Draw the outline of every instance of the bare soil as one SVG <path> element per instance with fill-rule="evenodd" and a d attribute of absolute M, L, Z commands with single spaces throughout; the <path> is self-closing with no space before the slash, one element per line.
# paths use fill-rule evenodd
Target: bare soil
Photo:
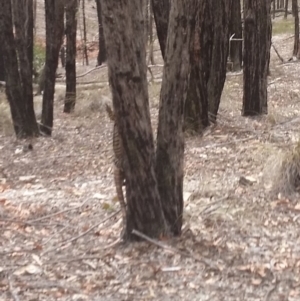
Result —
<path fill-rule="evenodd" d="M 0 135 L 0 300 L 212 300 L 249 300 L 300 300 L 300 208 L 299 195 L 286 196 L 274 194 L 271 185 L 281 153 L 290 150 L 299 138 L 300 115 L 299 62 L 282 64 L 272 49 L 271 74 L 269 81 L 269 115 L 257 118 L 245 118 L 241 116 L 242 98 L 242 73 L 228 73 L 217 124 L 209 128 L 202 137 L 187 136 L 185 156 L 185 198 L 183 235 L 179 238 L 162 242 L 163 246 L 147 242 L 124 245 L 114 243 L 119 237 L 121 224 L 119 206 L 116 202 L 112 173 L 111 123 L 104 113 L 103 104 L 111 99 L 107 80 L 107 71 L 105 67 L 95 70 L 80 78 L 78 101 L 75 114 L 67 115 L 62 113 L 64 89 L 63 82 L 58 83 L 56 92 L 54 136 L 30 141 L 18 141 L 12 136 Z M 157 127 L 157 115 L 162 67 L 158 66 L 153 69 L 156 80 L 149 83 L 153 129 Z M 290 58 L 293 47 L 293 39 L 289 33 L 273 36 L 273 43 L 285 60 Z M 95 32 L 96 12 L 92 7 L 94 1 L 87 1 L 90 32 Z M 95 67 L 95 60 L 88 66 L 81 66 L 82 61 L 78 60 L 78 76 Z M 43 1 L 39 1 L 39 21 L 43 32 Z M 157 45 L 156 64 L 163 65 Z M 33 151 L 26 151 L 29 143 L 33 145 Z"/>

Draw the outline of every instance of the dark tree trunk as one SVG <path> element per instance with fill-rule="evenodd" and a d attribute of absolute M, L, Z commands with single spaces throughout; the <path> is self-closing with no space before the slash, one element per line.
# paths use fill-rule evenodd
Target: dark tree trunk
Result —
<path fill-rule="evenodd" d="M 75 108 L 76 98 L 76 38 L 77 22 L 78 0 L 68 0 L 66 7 L 66 66 L 66 91 L 64 107 L 64 112 L 67 113 L 73 112 Z"/>
<path fill-rule="evenodd" d="M 97 65 L 102 65 L 106 60 L 106 51 L 105 40 L 103 30 L 102 13 L 101 4 L 101 0 L 96 0 L 97 12 L 99 28 L 99 49 L 97 59 Z"/>
<path fill-rule="evenodd" d="M 149 20 L 148 5 L 149 0 L 142 0 L 143 19 L 144 29 L 144 35 L 145 41 L 144 39 L 145 45 L 147 48 L 148 39 L 149 27 L 148 29 L 149 24 Z"/>
<path fill-rule="evenodd" d="M 53 122 L 53 104 L 55 89 L 56 72 L 58 64 L 60 48 L 62 44 L 62 41 L 64 29 L 64 6 L 63 1 L 59 0 L 45 0 L 46 33 L 46 48 L 45 71 L 45 81 L 43 97 L 42 114 L 41 125 L 41 129 L 43 133 L 50 136 L 52 132 Z"/>
<path fill-rule="evenodd" d="M 61 66 L 64 68 L 66 68 L 66 50 L 64 45 L 62 45 L 60 49 L 60 55 L 59 53 L 61 64 Z"/>
<path fill-rule="evenodd" d="M 10 107 L 15 131 L 17 138 L 23 138 L 37 136 L 39 133 L 35 117 L 33 106 L 32 81 L 32 72 L 28 58 L 28 52 L 27 48 L 28 44 L 27 34 L 29 31 L 27 27 L 31 22 L 25 23 L 24 20 L 32 16 L 23 13 L 28 12 L 27 1 L 13 1 L 14 7 L 14 18 L 16 37 L 14 39 L 12 19 L 12 7 L 11 1 L 1 0 L 0 3 L 0 42 L 3 47 L 6 87 L 6 92 Z M 17 50 L 18 53 L 20 67 L 18 65 Z"/>
<path fill-rule="evenodd" d="M 153 29 L 153 16 L 152 1 L 150 0 L 149 3 L 149 37 L 149 60 L 152 65 L 154 65 L 154 57 L 153 50 L 154 46 Z"/>
<path fill-rule="evenodd" d="M 184 119 L 184 108 L 187 95 L 190 67 L 190 44 L 192 33 L 192 29 L 195 29 L 196 5 L 197 2 L 193 0 L 172 0 L 171 5 L 167 42 L 166 46 L 165 61 L 160 101 L 159 120 L 157 138 L 156 171 L 158 186 L 165 217 L 172 234 L 177 235 L 181 234 L 183 210 L 183 176 L 184 148 L 184 135 L 183 131 Z"/>
<path fill-rule="evenodd" d="M 33 62 L 34 42 L 34 11 L 33 0 L 28 0 L 24 2 L 27 3 L 27 18 L 25 21 L 29 23 L 27 25 L 26 40 L 28 55 L 28 59 L 30 67 L 31 72 L 33 72 Z"/>
<path fill-rule="evenodd" d="M 232 64 L 232 71 L 236 71 L 241 70 L 242 62 L 242 41 L 237 40 L 239 41 L 233 40 L 236 39 L 242 39 L 242 32 L 241 11 L 241 6 L 240 1 L 234 0 L 232 2 L 231 11 L 231 15 L 230 19 L 229 28 L 230 36 L 234 34 L 234 35 L 233 39 L 230 43 L 230 46 L 229 57 Z"/>
<path fill-rule="evenodd" d="M 4 44 L 0 43 L 0 81 L 5 81 L 5 74 L 4 59 L 3 45 Z"/>
<path fill-rule="evenodd" d="M 168 28 L 169 17 L 170 7 L 170 0 L 151 0 L 152 2 L 152 7 L 156 26 L 157 34 L 161 50 L 162 56 L 164 59 L 165 55 L 165 51 L 167 38 Z"/>
<path fill-rule="evenodd" d="M 89 65 L 88 53 L 87 48 L 87 33 L 86 24 L 85 7 L 85 0 L 82 0 L 82 10 L 83 26 L 83 36 L 84 40 L 83 51 L 85 59 L 86 66 L 87 65 Z"/>
<path fill-rule="evenodd" d="M 292 0 L 292 4 L 294 13 L 295 21 L 295 30 L 294 43 L 293 56 L 297 58 L 298 60 L 300 57 L 300 53 L 299 36 L 299 18 L 298 5 L 298 1 L 296 0 Z"/>
<path fill-rule="evenodd" d="M 231 11 L 231 0 L 221 0 L 214 3 L 210 2 L 211 6 L 212 13 L 213 19 L 213 40 L 212 59 L 210 63 L 210 74 L 207 86 L 208 100 L 208 104 L 209 116 L 212 121 L 216 120 L 220 102 L 221 96 L 226 78 L 226 74 L 229 43 L 229 23 Z"/>
<path fill-rule="evenodd" d="M 201 1 L 197 8 L 198 9 L 197 14 L 195 28 L 193 32 L 192 41 L 190 45 L 190 50 L 191 70 L 187 100 L 185 104 L 185 130 L 198 133 L 202 133 L 203 129 L 209 125 L 208 110 L 208 102 L 207 87 L 210 71 L 210 66 L 213 43 L 213 37 L 212 14 L 209 3 L 206 1 Z"/>
<path fill-rule="evenodd" d="M 289 0 L 285 0 L 285 10 L 284 19 L 287 19 L 288 14 L 288 10 Z"/>
<path fill-rule="evenodd" d="M 34 135 L 38 135 L 38 128 L 34 111 L 33 96 L 32 76 L 33 70 L 33 5 L 32 0 L 13 0 L 13 17 L 15 29 L 15 39 L 19 62 L 19 71 L 21 80 L 22 94 L 26 107 L 28 122 L 28 126 L 33 129 Z"/>
<path fill-rule="evenodd" d="M 252 116 L 262 114 L 267 114 L 267 79 L 270 57 L 271 35 L 272 24 L 271 21 L 271 4 L 270 0 L 245 0 L 245 13 L 244 36 L 244 60 L 244 74 L 243 78 L 244 86 L 243 105 L 242 114 L 245 116 Z"/>
<path fill-rule="evenodd" d="M 142 6 L 140 0 L 102 0 L 103 25 L 107 51 L 107 60 L 114 110 L 116 117 L 115 121 L 119 131 L 125 154 L 124 163 L 126 168 L 124 168 L 126 183 L 127 213 L 125 234 L 124 239 L 137 239 L 132 234 L 133 228 L 151 237 L 159 237 L 166 232 L 165 221 L 160 200 L 154 168 L 155 162 L 155 154 L 153 136 L 151 126 L 148 97 L 147 82 L 146 54 L 144 40 L 144 29 L 142 21 Z"/>

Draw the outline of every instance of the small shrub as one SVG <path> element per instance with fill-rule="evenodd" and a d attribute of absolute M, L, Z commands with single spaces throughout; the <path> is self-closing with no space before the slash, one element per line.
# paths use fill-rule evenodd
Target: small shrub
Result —
<path fill-rule="evenodd" d="M 291 150 L 285 153 L 279 158 L 278 157 L 277 162 L 273 162 L 273 165 L 278 167 L 274 174 L 273 184 L 273 188 L 274 192 L 279 193 L 283 193 L 284 195 L 288 195 L 292 193 L 300 191 L 300 140 L 295 147 Z"/>

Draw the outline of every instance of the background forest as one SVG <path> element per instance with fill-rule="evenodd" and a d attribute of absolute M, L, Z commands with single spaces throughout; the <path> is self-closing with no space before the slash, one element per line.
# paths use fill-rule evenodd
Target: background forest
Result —
<path fill-rule="evenodd" d="M 300 156 L 299 21 L 297 0 L 246 0 L 242 1 L 222 0 L 215 7 L 208 1 L 184 0 L 131 0 L 64 0 L 0 0 L 0 296 L 0 300 L 261 300 L 300 300 L 300 234 L 299 230 L 300 204 L 299 200 Z M 125 205 L 124 209 L 116 185 L 123 186 Z"/>

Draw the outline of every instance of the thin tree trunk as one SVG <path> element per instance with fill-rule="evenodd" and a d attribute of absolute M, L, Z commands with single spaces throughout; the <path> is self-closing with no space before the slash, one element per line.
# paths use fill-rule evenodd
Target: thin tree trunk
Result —
<path fill-rule="evenodd" d="M 234 39 L 242 39 L 242 33 L 241 12 L 241 6 L 240 1 L 233 0 L 232 2 L 231 11 L 231 15 L 230 19 L 229 28 L 230 36 L 234 34 L 234 38 L 233 39 L 230 43 L 230 49 L 229 54 L 230 60 L 232 63 L 232 71 L 237 71 L 241 70 L 242 62 L 242 41 L 238 40 L 238 41 Z"/>
<path fill-rule="evenodd" d="M 213 4 L 211 8 L 213 12 L 213 24 L 214 32 L 213 37 L 212 59 L 210 63 L 210 70 L 211 68 L 209 79 L 207 84 L 208 102 L 209 116 L 212 121 L 216 120 L 222 93 L 226 77 L 227 62 L 229 45 L 229 22 L 231 11 L 231 0 L 221 0 Z"/>
<path fill-rule="evenodd" d="M 161 52 L 163 59 L 165 56 L 165 51 L 167 38 L 168 28 L 169 17 L 170 7 L 170 0 L 150 0 L 152 1 L 152 5 L 155 22 L 156 26 L 157 34 L 160 46 Z"/>
<path fill-rule="evenodd" d="M 155 64 L 154 59 L 153 49 L 154 47 L 153 27 L 153 16 L 152 1 L 150 0 L 149 3 L 150 8 L 148 9 L 150 10 L 149 15 L 149 60 L 152 65 L 154 65 Z"/>
<path fill-rule="evenodd" d="M 158 186 L 162 202 L 165 217 L 173 235 L 180 235 L 181 233 L 183 210 L 183 173 L 184 151 L 184 135 L 183 131 L 184 119 L 184 108 L 187 95 L 190 67 L 190 43 L 192 34 L 191 26 L 195 27 L 196 1 L 192 0 L 172 0 L 171 7 L 165 57 L 165 63 L 160 100 L 159 121 L 157 136 L 156 171 Z"/>
<path fill-rule="evenodd" d="M 0 81 L 5 81 L 5 74 L 4 59 L 3 45 L 4 44 L 0 43 Z"/>
<path fill-rule="evenodd" d="M 59 0 L 45 0 L 46 33 L 46 49 L 45 72 L 45 80 L 43 98 L 42 112 L 41 125 L 41 129 L 43 133 L 50 136 L 52 132 L 53 122 L 53 103 L 55 90 L 56 72 L 58 64 L 60 47 L 61 47 L 64 29 L 64 5 L 63 1 Z"/>
<path fill-rule="evenodd" d="M 103 29 L 102 15 L 101 0 L 96 0 L 97 12 L 99 28 L 99 49 L 97 59 L 97 66 L 99 66 L 103 64 L 106 60 L 106 50 L 104 34 Z"/>
<path fill-rule="evenodd" d="M 208 110 L 208 102 L 207 87 L 210 71 L 210 65 L 212 53 L 213 39 L 213 21 L 212 12 L 208 1 L 201 1 L 198 7 L 195 29 L 192 39 L 194 39 L 190 46 L 190 50 L 191 70 L 189 83 L 188 96 L 185 105 L 185 130 L 201 134 L 204 128 L 209 125 Z"/>
<path fill-rule="evenodd" d="M 284 19 L 287 19 L 288 13 L 288 8 L 289 0 L 285 0 L 285 10 Z"/>
<path fill-rule="evenodd" d="M 154 168 L 155 162 L 155 154 L 153 136 L 151 126 L 148 97 L 147 80 L 146 53 L 145 49 L 142 7 L 140 0 L 102 0 L 103 25 L 107 51 L 107 62 L 115 116 L 115 121 L 118 128 L 125 155 L 124 162 L 124 170 L 126 181 L 127 215 L 124 239 L 137 239 L 132 234 L 132 230 L 135 229 L 151 237 L 159 237 L 165 233 L 166 229 Z"/>
<path fill-rule="evenodd" d="M 245 0 L 245 13 L 244 36 L 244 74 L 243 78 L 244 86 L 243 105 L 242 114 L 245 116 L 250 116 L 262 114 L 267 114 L 267 79 L 270 57 L 271 35 L 272 30 L 271 15 L 271 5 L 270 0 Z"/>
<path fill-rule="evenodd" d="M 76 98 L 76 40 L 77 22 L 78 0 L 68 0 L 66 7 L 66 64 L 65 69 L 66 67 L 66 91 L 64 107 L 64 112 L 69 113 L 73 112 L 75 108 Z"/>
<path fill-rule="evenodd" d="M 86 66 L 87 65 L 89 65 L 88 55 L 87 46 L 87 32 L 86 25 L 85 8 L 85 0 L 82 0 L 82 9 L 83 25 L 83 36 L 84 40 L 83 51 L 85 59 Z"/>
<path fill-rule="evenodd" d="M 294 43 L 293 56 L 298 59 L 300 58 L 300 53 L 299 36 L 299 19 L 298 4 L 297 0 L 292 0 L 292 4 L 295 18 L 295 30 Z"/>

